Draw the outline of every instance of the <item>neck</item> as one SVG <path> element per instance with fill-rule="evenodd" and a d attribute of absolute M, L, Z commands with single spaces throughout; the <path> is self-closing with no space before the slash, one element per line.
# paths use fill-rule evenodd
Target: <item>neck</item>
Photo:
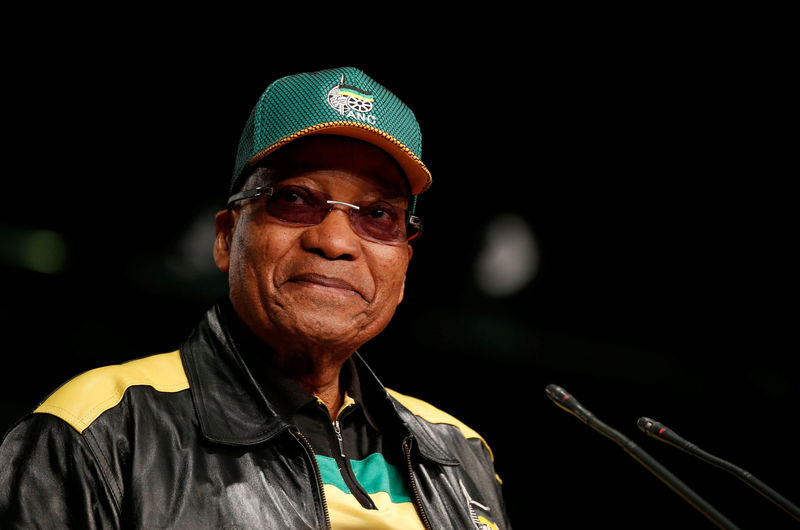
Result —
<path fill-rule="evenodd" d="M 321 343 L 299 340 L 295 337 L 272 333 L 247 322 L 247 313 L 239 314 L 232 305 L 247 336 L 268 346 L 269 362 L 277 369 L 296 382 L 307 391 L 323 401 L 334 419 L 344 400 L 344 393 L 340 386 L 340 375 L 342 367 L 356 349 L 356 345 L 350 342 L 333 341 Z"/>
<path fill-rule="evenodd" d="M 350 355 L 335 356 L 327 352 L 294 352 L 287 354 L 276 354 L 273 362 L 276 367 L 295 381 L 308 392 L 323 401 L 327 408 L 332 419 L 334 419 L 344 400 L 344 392 L 340 384 L 340 376 L 342 367 Z"/>
<path fill-rule="evenodd" d="M 295 379 L 303 388 L 323 402 L 328 410 L 331 418 L 335 420 L 344 400 L 344 392 L 341 387 L 340 383 L 341 363 L 337 367 L 333 367 L 324 373 L 317 372 L 299 377 L 292 375 Z"/>

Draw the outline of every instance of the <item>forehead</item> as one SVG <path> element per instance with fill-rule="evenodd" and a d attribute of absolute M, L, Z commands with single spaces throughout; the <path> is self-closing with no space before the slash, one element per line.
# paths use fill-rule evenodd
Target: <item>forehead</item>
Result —
<path fill-rule="evenodd" d="M 367 180 L 384 191 L 401 196 L 408 196 L 409 188 L 405 175 L 395 160 L 382 150 L 363 141 L 346 137 L 329 135 L 312 135 L 294 141 L 267 157 L 259 166 L 267 169 L 273 180 L 281 180 L 318 171 L 334 170 L 351 172 Z"/>

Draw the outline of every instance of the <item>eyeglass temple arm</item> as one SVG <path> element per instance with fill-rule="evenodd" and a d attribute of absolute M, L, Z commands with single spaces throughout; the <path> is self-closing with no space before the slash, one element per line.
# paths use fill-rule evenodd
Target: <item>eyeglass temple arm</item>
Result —
<path fill-rule="evenodd" d="M 230 208 L 232 204 L 238 201 L 251 198 L 258 197 L 262 195 L 266 195 L 271 196 L 274 191 L 272 187 L 256 187 L 256 188 L 245 190 L 230 196 L 227 203 L 227 207 Z"/>

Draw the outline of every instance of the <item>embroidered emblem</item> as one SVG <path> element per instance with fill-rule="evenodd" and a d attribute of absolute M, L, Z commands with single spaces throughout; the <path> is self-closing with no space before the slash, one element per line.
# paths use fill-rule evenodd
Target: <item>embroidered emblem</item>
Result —
<path fill-rule="evenodd" d="M 459 484 L 462 490 L 462 492 L 467 502 L 467 506 L 474 526 L 477 530 L 499 530 L 499 527 L 487 518 L 490 511 L 490 507 L 486 506 L 471 498 L 462 481 L 459 479 Z"/>
<path fill-rule="evenodd" d="M 330 90 L 327 95 L 327 103 L 340 114 L 345 117 L 359 120 L 374 126 L 376 122 L 376 117 L 371 113 L 375 105 L 375 99 L 372 93 L 354 86 L 345 84 L 344 75 L 342 75 L 339 83 Z"/>

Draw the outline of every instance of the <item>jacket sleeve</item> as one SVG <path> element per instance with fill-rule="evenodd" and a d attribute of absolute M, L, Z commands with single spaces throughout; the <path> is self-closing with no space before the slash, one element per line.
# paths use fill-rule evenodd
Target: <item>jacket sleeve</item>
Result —
<path fill-rule="evenodd" d="M 49 414 L 32 414 L 15 425 L 8 433 L 0 446 L 0 528 L 119 528 L 117 504 L 90 445 L 84 437 L 64 421 Z"/>

